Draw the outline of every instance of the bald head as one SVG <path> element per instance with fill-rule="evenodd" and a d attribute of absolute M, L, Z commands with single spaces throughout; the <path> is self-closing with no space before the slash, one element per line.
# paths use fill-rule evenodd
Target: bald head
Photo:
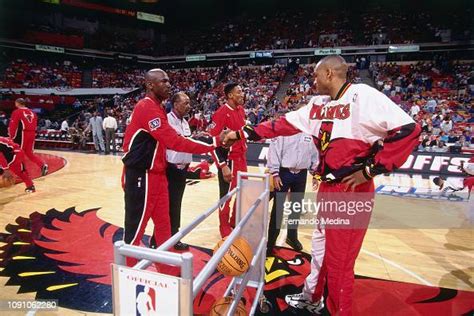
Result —
<path fill-rule="evenodd" d="M 163 78 L 161 77 L 167 76 L 166 72 L 159 68 L 154 68 L 156 69 L 152 69 L 146 72 L 145 77 L 145 82 L 149 82 L 153 80 L 158 77 Z"/>
<path fill-rule="evenodd" d="M 317 92 L 321 95 L 328 95 L 334 98 L 337 96 L 337 93 L 347 80 L 348 65 L 345 60 L 341 56 L 337 55 L 329 55 L 320 60 L 317 64 L 314 71 L 314 84 Z"/>
<path fill-rule="evenodd" d="M 171 87 L 170 83 L 169 78 L 166 72 L 159 68 L 155 68 L 150 70 L 146 72 L 145 77 L 145 82 L 147 93 L 150 94 L 160 101 L 162 101 L 168 98 L 170 93 Z"/>
<path fill-rule="evenodd" d="M 347 78 L 348 66 L 344 58 L 338 55 L 330 55 L 325 57 L 319 61 L 316 67 L 323 67 L 324 69 L 328 69 L 332 71 L 333 75 L 345 81 Z"/>

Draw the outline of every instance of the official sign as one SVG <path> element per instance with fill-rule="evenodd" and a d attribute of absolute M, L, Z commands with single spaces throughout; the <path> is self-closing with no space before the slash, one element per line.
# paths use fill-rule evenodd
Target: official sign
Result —
<path fill-rule="evenodd" d="M 388 52 L 391 53 L 413 52 L 416 52 L 420 50 L 420 46 L 418 45 L 405 45 L 399 46 L 401 45 L 397 45 L 395 46 L 389 46 L 388 48 Z"/>
<path fill-rule="evenodd" d="M 35 45 L 35 49 L 39 51 L 51 52 L 56 53 L 63 53 L 65 52 L 64 48 L 60 47 L 44 45 L 37 45 L 39 44 Z"/>
<path fill-rule="evenodd" d="M 206 60 L 206 55 L 188 55 L 190 56 L 186 56 L 186 62 L 204 61 Z"/>
<path fill-rule="evenodd" d="M 113 273 L 113 288 L 114 310 L 114 315 L 154 315 L 158 316 L 167 315 L 179 315 L 179 278 L 148 271 L 135 269 L 122 266 L 115 265 L 112 265 Z"/>
<path fill-rule="evenodd" d="M 152 14 L 139 11 L 137 11 L 137 19 L 142 20 L 158 23 L 164 24 L 165 22 L 165 17 L 160 15 Z"/>
<path fill-rule="evenodd" d="M 331 48 L 329 49 L 318 49 L 314 51 L 314 55 L 337 55 L 341 54 L 342 50 L 340 49 L 335 49 Z"/>

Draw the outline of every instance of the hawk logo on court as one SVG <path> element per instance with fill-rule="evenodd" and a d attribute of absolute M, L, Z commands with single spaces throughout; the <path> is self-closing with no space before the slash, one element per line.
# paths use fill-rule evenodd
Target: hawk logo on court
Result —
<path fill-rule="evenodd" d="M 6 286 L 15 286 L 19 288 L 18 293 L 36 293 L 35 299 L 57 299 L 60 307 L 89 312 L 112 313 L 111 269 L 110 265 L 113 261 L 113 242 L 122 239 L 123 229 L 101 219 L 97 215 L 98 209 L 94 209 L 78 212 L 72 207 L 62 212 L 52 209 L 43 214 L 36 212 L 27 217 L 18 217 L 13 224 L 6 225 L 4 233 L 0 233 L 1 250 L 0 255 L 0 277 L 7 277 Z M 368 299 L 358 299 L 357 313 L 386 314 L 416 310 L 423 314 L 434 314 L 438 312 L 455 310 L 462 314 L 469 314 L 474 298 L 473 292 L 431 287 L 413 284 L 359 277 L 356 281 L 354 293 L 363 293 Z M 277 247 L 275 256 L 267 258 L 265 265 L 265 296 L 273 305 L 272 315 L 278 315 L 286 312 L 288 308 L 284 300 L 286 294 L 300 293 L 304 280 L 310 269 L 310 254 L 295 252 L 290 249 Z M 222 296 L 232 279 L 223 275 L 216 270 L 205 283 L 194 299 L 194 314 L 208 314 L 213 303 Z M 136 287 L 137 312 L 151 312 L 156 309 L 156 293 L 149 289 Z M 190 251 L 193 255 L 194 277 L 212 257 L 212 250 L 191 245 Z M 251 288 L 242 296 L 248 312 L 255 295 L 255 289 Z M 141 245 L 148 246 L 149 236 L 145 236 Z M 149 270 L 156 271 L 153 264 Z M 384 300 L 376 299 L 383 296 Z"/>
<path fill-rule="evenodd" d="M 157 129 L 161 126 L 161 122 L 160 118 L 157 118 L 150 120 L 148 124 L 149 125 L 149 129 L 152 131 Z"/>

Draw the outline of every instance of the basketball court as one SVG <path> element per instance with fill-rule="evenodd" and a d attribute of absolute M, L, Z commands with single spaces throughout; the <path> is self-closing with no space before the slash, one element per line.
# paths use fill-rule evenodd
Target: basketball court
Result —
<path fill-rule="evenodd" d="M 104 267 L 105 274 L 111 271 L 107 262 L 112 252 L 112 239 L 108 234 L 110 228 L 123 228 L 124 205 L 120 179 L 122 164 L 119 156 L 107 156 L 72 152 L 38 151 L 50 161 L 56 161 L 55 168 L 47 176 L 34 180 L 37 192 L 33 194 L 25 194 L 23 183 L 0 191 L 0 236 L 1 240 L 0 265 L 0 299 L 34 299 L 40 292 L 46 297 L 59 299 L 61 306 L 57 312 L 47 312 L 51 315 L 76 315 L 91 314 L 95 311 L 111 311 L 110 305 L 95 309 L 75 301 L 74 291 L 82 293 L 84 302 L 95 296 L 99 302 L 108 282 L 110 288 L 110 275 L 103 275 L 99 272 L 87 268 L 88 263 L 85 258 Z M 437 311 L 436 303 L 459 299 L 462 309 L 452 312 L 456 314 L 470 311 L 465 305 L 474 302 L 474 233 L 472 226 L 473 198 L 469 201 L 433 200 L 377 194 L 375 211 L 360 254 L 356 264 L 356 279 L 355 300 L 361 291 L 364 280 L 376 280 L 382 292 L 386 283 L 400 288 L 396 291 L 402 292 L 411 287 L 420 295 L 419 300 L 439 299 L 432 308 Z M 218 201 L 218 185 L 216 177 L 206 180 L 192 181 L 187 186 L 183 200 L 181 228 Z M 193 255 L 202 252 L 209 258 L 208 249 L 212 249 L 220 239 L 217 214 L 214 214 L 182 241 L 191 244 Z M 266 264 L 267 271 L 266 282 L 272 281 L 276 276 L 270 273 L 271 266 L 283 261 L 292 262 L 290 251 L 284 243 L 285 237 L 282 229 L 278 245 L 282 247 L 275 258 L 268 258 Z M 391 176 L 378 179 L 376 185 L 421 186 L 431 189 L 429 180 Z M 310 253 L 312 228 L 300 228 L 299 234 L 305 253 Z M 306 273 L 300 270 L 297 281 L 286 278 L 293 286 L 290 291 L 301 285 Z M 410 218 L 412 223 L 400 220 L 398 225 L 383 225 L 384 221 L 391 218 L 396 220 Z M 96 284 L 86 289 L 84 276 L 97 272 L 98 276 L 88 278 L 87 284 Z M 40 225 L 41 230 L 36 232 L 32 229 L 39 220 L 49 224 Z M 34 247 L 50 247 L 52 252 L 38 252 Z M 32 235 L 27 241 L 21 241 L 22 234 Z M 444 215 L 447 219 L 447 226 L 439 225 Z M 260 172 L 259 167 L 250 167 L 250 172 Z M 146 230 L 147 236 L 152 233 L 151 223 Z M 372 307 L 383 302 L 371 301 Z M 24 271 L 15 271 L 13 264 Z M 286 281 L 278 276 L 280 285 Z M 307 192 L 312 191 L 308 180 Z M 37 243 L 35 236 L 43 240 Z M 309 260 L 307 255 L 300 258 Z"/>

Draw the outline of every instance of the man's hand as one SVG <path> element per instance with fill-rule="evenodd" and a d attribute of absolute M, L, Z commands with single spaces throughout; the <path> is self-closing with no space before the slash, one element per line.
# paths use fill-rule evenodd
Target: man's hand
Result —
<path fill-rule="evenodd" d="M 222 170 L 223 177 L 225 182 L 230 183 L 232 180 L 232 173 L 229 167 L 230 166 L 224 165 L 226 166 L 223 166 L 221 170 Z"/>
<path fill-rule="evenodd" d="M 237 132 L 234 131 L 230 131 L 225 134 L 222 142 L 224 147 L 228 148 L 232 146 L 238 139 Z"/>
<path fill-rule="evenodd" d="M 273 184 L 275 189 L 279 191 L 281 190 L 282 185 L 283 185 L 280 177 L 278 176 L 280 175 L 273 175 Z"/>
<path fill-rule="evenodd" d="M 312 187 L 313 191 L 317 191 L 319 188 L 320 181 L 318 180 L 314 177 L 312 177 Z"/>
<path fill-rule="evenodd" d="M 359 185 L 368 181 L 363 174 L 363 170 L 359 170 L 350 175 L 343 178 L 342 183 L 346 183 L 347 187 L 346 191 L 354 191 L 355 187 Z"/>

